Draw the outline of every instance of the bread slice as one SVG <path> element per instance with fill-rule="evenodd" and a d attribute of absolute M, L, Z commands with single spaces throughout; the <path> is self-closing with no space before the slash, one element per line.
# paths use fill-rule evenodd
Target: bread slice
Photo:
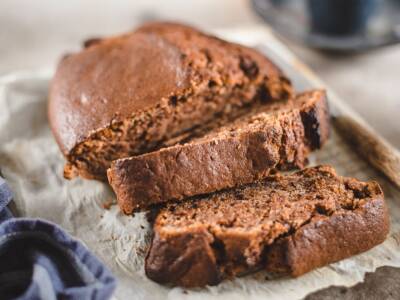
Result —
<path fill-rule="evenodd" d="M 145 273 L 151 279 L 160 283 L 187 286 L 201 286 L 218 284 L 222 279 L 246 274 L 263 268 L 276 275 L 285 275 L 298 276 L 311 270 L 367 250 L 384 241 L 389 229 L 389 220 L 382 190 L 376 182 L 361 182 L 352 178 L 338 177 L 332 167 L 320 166 L 300 171 L 291 175 L 276 175 L 245 186 L 174 204 L 168 204 L 160 210 L 154 221 L 154 236 L 145 263 Z"/>
<path fill-rule="evenodd" d="M 49 101 L 49 119 L 52 130 L 61 149 L 67 160 L 64 174 L 67 179 L 76 176 L 106 180 L 106 170 L 114 159 L 140 154 L 157 149 L 162 142 L 221 116 L 234 117 L 250 106 L 264 105 L 265 101 L 287 99 L 292 93 L 290 82 L 272 62 L 255 50 L 242 46 L 224 41 L 187 26 L 170 23 L 157 22 L 143 25 L 133 32 L 119 36 L 91 41 L 82 51 L 67 56 L 60 62 L 50 88 Z"/>
<path fill-rule="evenodd" d="M 297 167 L 303 167 L 309 152 L 320 147 L 328 137 L 329 131 L 329 116 L 325 92 L 321 90 L 313 90 L 299 95 L 292 101 L 266 106 L 263 111 L 258 111 L 243 117 L 228 125 L 217 128 L 200 138 L 195 139 L 188 143 L 174 146 L 138 156 L 118 160 L 114 162 L 108 172 L 108 179 L 117 196 L 119 205 L 125 213 L 130 214 L 135 210 L 147 208 L 152 205 L 172 200 L 179 200 L 195 195 L 209 193 L 226 188 L 252 182 L 268 175 L 270 171 L 276 168 L 283 169 Z"/>

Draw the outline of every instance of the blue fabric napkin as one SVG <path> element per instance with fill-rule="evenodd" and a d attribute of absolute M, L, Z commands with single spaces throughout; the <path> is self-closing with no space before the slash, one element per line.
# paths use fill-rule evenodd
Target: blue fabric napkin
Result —
<path fill-rule="evenodd" d="M 12 200 L 12 193 L 4 179 L 0 176 L 0 299 L 73 299 L 109 299 L 116 287 L 116 280 L 108 269 L 81 243 L 66 233 L 63 229 L 56 225 L 40 219 L 14 218 L 7 206 Z"/>

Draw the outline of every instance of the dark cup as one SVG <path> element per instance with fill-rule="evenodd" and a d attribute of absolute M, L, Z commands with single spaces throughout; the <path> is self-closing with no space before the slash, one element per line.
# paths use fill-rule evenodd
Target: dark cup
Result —
<path fill-rule="evenodd" d="M 341 36 L 344 35 L 354 35 L 362 33 L 366 30 L 368 21 L 376 9 L 379 0 L 308 0 L 308 6 L 310 17 L 311 32 L 327 35 Z"/>

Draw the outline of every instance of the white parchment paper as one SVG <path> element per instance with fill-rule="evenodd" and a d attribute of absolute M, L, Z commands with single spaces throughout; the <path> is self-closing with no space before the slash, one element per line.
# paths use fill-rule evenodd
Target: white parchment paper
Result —
<path fill-rule="evenodd" d="M 350 286 L 362 280 L 365 272 L 370 272 L 383 265 L 400 266 L 400 192 L 358 157 L 334 131 L 326 147 L 311 157 L 312 164 L 327 163 L 332 164 L 341 175 L 357 177 L 362 180 L 375 179 L 382 185 L 391 214 L 391 233 L 387 240 L 382 244 L 365 253 L 314 271 L 295 279 L 286 278 L 275 280 L 268 280 L 263 272 L 230 281 L 224 281 L 219 286 L 188 290 L 167 287 L 156 284 L 145 277 L 143 267 L 144 257 L 152 234 L 144 214 L 137 214 L 133 217 L 122 215 L 115 204 L 107 210 L 103 206 L 115 198 L 107 184 L 82 179 L 66 180 L 62 177 L 64 160 L 52 136 L 48 125 L 46 112 L 48 84 L 52 71 L 38 71 L 13 74 L 0 79 L 0 169 L 14 192 L 18 211 L 21 216 L 38 217 L 57 223 L 89 247 L 112 271 L 118 279 L 119 284 L 114 297 L 120 299 L 210 299 L 218 298 L 237 299 L 299 299 L 311 292 L 332 285 L 341 285 Z M 253 45 L 262 44 L 273 49 L 278 54 L 287 55 L 287 50 L 269 34 L 260 34 L 254 31 L 250 33 L 242 30 L 227 32 L 225 36 Z"/>

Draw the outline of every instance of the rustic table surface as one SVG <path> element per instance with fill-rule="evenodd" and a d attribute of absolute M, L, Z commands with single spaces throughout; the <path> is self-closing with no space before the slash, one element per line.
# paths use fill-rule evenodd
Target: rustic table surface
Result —
<path fill-rule="evenodd" d="M 0 75 L 18 70 L 35 69 L 54 66 L 62 53 L 77 50 L 84 38 L 114 34 L 131 29 L 144 20 L 159 19 L 178 20 L 196 25 L 204 29 L 219 28 L 228 28 L 261 24 L 260 20 L 252 11 L 247 0 L 193 0 L 189 1 L 171 0 L 166 1 L 144 0 L 118 0 L 114 1 L 100 0 L 74 0 L 64 1 L 44 0 L 40 1 L 22 0 L 0 0 Z M 394 146 L 400 149 L 400 45 L 379 49 L 359 55 L 345 56 L 323 54 L 285 41 L 294 52 L 306 63 L 351 106 L 363 116 L 368 122 L 373 127 Z M 330 288 L 309 296 L 308 299 L 335 299 L 339 297 L 346 299 L 400 299 L 400 269 L 384 267 L 366 277 L 365 281 L 350 289 L 346 289 L 338 287 Z"/>

